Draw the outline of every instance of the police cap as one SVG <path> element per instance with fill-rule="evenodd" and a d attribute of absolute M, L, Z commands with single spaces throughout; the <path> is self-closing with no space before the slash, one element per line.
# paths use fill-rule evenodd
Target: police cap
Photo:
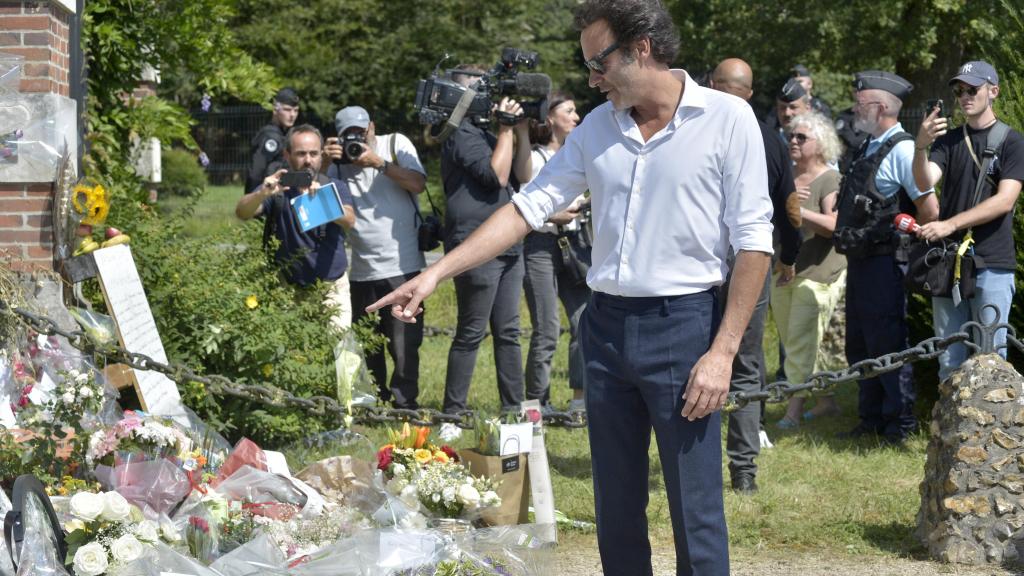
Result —
<path fill-rule="evenodd" d="M 807 94 L 802 85 L 796 78 L 789 78 L 780 91 L 777 97 L 779 101 L 790 103 L 798 100 L 806 96 Z"/>
<path fill-rule="evenodd" d="M 796 64 L 791 70 L 793 77 L 812 77 L 807 67 L 801 64 Z"/>
<path fill-rule="evenodd" d="M 274 102 L 289 106 L 298 106 L 301 100 L 295 90 L 289 87 L 284 87 L 279 90 L 273 99 Z"/>
<path fill-rule="evenodd" d="M 908 96 L 913 89 L 913 85 L 905 79 L 896 74 L 884 71 L 872 70 L 857 72 L 854 76 L 853 87 L 857 91 L 872 89 L 881 90 L 891 93 L 902 100 Z"/>

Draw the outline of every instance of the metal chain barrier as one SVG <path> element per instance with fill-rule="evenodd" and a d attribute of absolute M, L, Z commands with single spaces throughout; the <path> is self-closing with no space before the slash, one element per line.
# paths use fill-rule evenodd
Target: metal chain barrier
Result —
<path fill-rule="evenodd" d="M 463 429 L 473 429 L 479 416 L 475 411 L 467 410 L 452 414 L 428 408 L 414 410 L 354 405 L 351 410 L 333 398 L 325 396 L 300 397 L 276 387 L 256 384 L 241 384 L 219 375 L 201 376 L 187 366 L 177 363 L 162 363 L 142 354 L 130 352 L 118 346 L 103 346 L 93 341 L 82 331 L 65 331 L 51 319 L 20 308 L 12 308 L 12 312 L 26 325 L 41 335 L 64 337 L 72 347 L 89 354 L 96 354 L 136 369 L 161 372 L 177 383 L 197 382 L 204 385 L 211 394 L 240 398 L 279 408 L 298 408 L 317 416 L 335 415 L 342 419 L 351 416 L 355 423 L 370 424 L 405 422 L 422 426 L 436 426 L 449 422 Z M 1006 343 L 998 348 L 1014 347 L 1024 354 L 1024 342 L 1017 338 L 1013 327 L 1005 323 L 982 324 L 974 321 L 964 324 L 960 331 L 945 337 L 929 338 L 908 349 L 861 361 L 841 370 L 815 372 L 804 383 L 796 384 L 781 381 L 770 384 L 763 390 L 755 393 L 731 392 L 722 411 L 733 412 L 752 402 L 781 403 L 796 394 L 807 392 L 823 392 L 841 384 L 870 378 L 900 369 L 907 364 L 936 358 L 952 345 L 962 343 L 975 352 L 989 353 L 996 352 L 995 335 L 998 330 L 1006 329 Z M 553 411 L 542 414 L 545 425 L 572 429 L 587 427 L 586 413 L 581 411 L 561 412 Z M 980 344 L 973 341 L 971 332 L 976 333 Z M 8 308 L 1 301 L 0 308 Z"/>
<path fill-rule="evenodd" d="M 83 331 L 62 329 L 54 320 L 21 308 L 12 308 L 12 312 L 28 327 L 42 335 L 63 337 L 74 348 L 85 353 L 99 355 L 115 363 L 121 363 L 135 369 L 160 372 L 176 383 L 196 382 L 203 385 L 213 395 L 239 398 L 278 408 L 297 408 L 316 416 L 351 417 L 354 423 L 369 424 L 404 422 L 424 426 L 436 426 L 446 423 L 452 423 L 463 429 L 474 429 L 478 415 L 472 409 L 450 414 L 428 408 L 414 410 L 355 405 L 351 409 L 328 396 L 301 397 L 279 388 L 267 385 L 238 383 L 219 375 L 201 375 L 181 363 L 163 363 L 143 354 L 131 352 L 117 345 L 102 345 L 89 338 Z M 553 411 L 542 414 L 545 425 L 569 428 L 585 428 L 587 424 L 585 413 L 580 411 L 562 412 Z M 0 308 L 7 308 L 5 303 L 0 302 Z"/>

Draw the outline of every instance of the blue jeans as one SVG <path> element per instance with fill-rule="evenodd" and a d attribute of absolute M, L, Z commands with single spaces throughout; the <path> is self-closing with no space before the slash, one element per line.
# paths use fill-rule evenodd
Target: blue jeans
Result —
<path fill-rule="evenodd" d="M 580 332 L 586 371 L 586 407 L 588 415 L 598 541 L 605 576 L 651 576 L 652 568 L 646 511 L 649 492 L 649 447 L 652 427 L 656 435 L 674 535 L 678 575 L 725 576 L 729 573 L 728 542 L 722 490 L 721 418 L 718 412 L 692 422 L 681 416 L 682 398 L 693 365 L 709 348 L 719 321 L 715 294 L 711 291 L 676 297 L 627 298 L 594 293 L 582 316 Z"/>
<path fill-rule="evenodd" d="M 952 298 L 940 297 L 933 297 L 933 325 L 937 336 L 944 337 L 959 331 L 965 323 L 972 320 L 984 324 L 994 321 L 994 312 L 990 309 L 982 311 L 983 307 L 989 304 L 997 306 L 999 310 L 999 323 L 1008 323 L 1010 310 L 1015 291 L 1014 270 L 986 268 L 979 270 L 974 297 L 969 300 L 962 301 L 958 307 L 954 307 Z M 960 342 L 949 347 L 939 358 L 940 368 L 939 372 L 940 382 L 945 380 L 967 359 L 967 348 Z M 995 345 L 1001 356 L 1006 358 L 1006 348 L 998 348 L 1006 345 L 1006 329 L 1001 329 L 995 335 Z"/>

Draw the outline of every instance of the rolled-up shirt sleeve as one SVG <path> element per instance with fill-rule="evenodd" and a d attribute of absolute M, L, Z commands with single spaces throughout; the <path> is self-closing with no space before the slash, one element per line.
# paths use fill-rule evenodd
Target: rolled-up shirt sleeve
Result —
<path fill-rule="evenodd" d="M 586 191 L 587 187 L 583 149 L 583 145 L 586 122 L 573 130 L 562 147 L 544 166 L 533 180 L 522 188 L 520 193 L 513 196 L 512 201 L 532 229 L 539 230 L 552 215 L 566 208 L 581 194 Z"/>
<path fill-rule="evenodd" d="M 729 232 L 730 243 L 735 253 L 744 250 L 773 254 L 772 227 L 771 220 L 773 211 L 768 189 L 764 142 L 752 110 L 748 107 L 741 107 L 737 111 L 723 162 L 723 190 L 724 202 L 723 221 Z"/>

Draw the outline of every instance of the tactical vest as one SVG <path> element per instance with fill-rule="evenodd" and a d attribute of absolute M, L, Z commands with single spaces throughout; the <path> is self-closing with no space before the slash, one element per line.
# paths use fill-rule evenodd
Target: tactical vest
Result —
<path fill-rule="evenodd" d="M 837 252 L 855 258 L 864 258 L 877 255 L 892 254 L 897 251 L 897 239 L 893 225 L 894 218 L 902 212 L 914 215 L 916 210 L 905 190 L 901 188 L 896 194 L 886 197 L 878 191 L 875 179 L 881 163 L 898 143 L 914 139 L 907 132 L 899 132 L 891 137 L 871 156 L 864 155 L 870 140 L 864 142 L 844 175 L 837 203 L 837 219 L 833 240 Z"/>

